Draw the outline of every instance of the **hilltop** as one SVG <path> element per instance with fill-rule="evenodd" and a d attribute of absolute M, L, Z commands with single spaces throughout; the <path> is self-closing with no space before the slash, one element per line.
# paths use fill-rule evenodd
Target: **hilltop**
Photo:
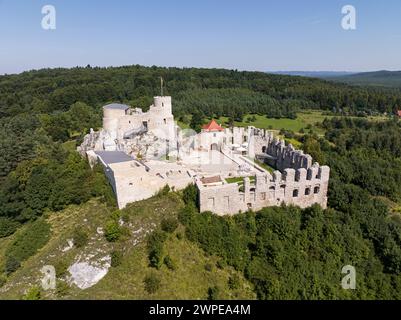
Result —
<path fill-rule="evenodd" d="M 370 72 L 366 72 L 348 75 L 336 76 L 329 76 L 323 77 L 328 80 L 332 80 L 338 82 L 343 82 L 349 84 L 363 86 L 385 87 L 388 88 L 401 88 L 401 71 L 391 71 L 381 70 L 383 71 Z"/>

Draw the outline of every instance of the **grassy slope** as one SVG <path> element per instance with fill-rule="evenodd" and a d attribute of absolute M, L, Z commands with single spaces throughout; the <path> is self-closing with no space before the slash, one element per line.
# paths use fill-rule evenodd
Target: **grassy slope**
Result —
<path fill-rule="evenodd" d="M 175 216 L 182 205 L 181 201 L 177 194 L 172 193 L 167 196 L 157 197 L 133 204 L 123 212 L 130 218 L 127 224 L 131 232 L 130 236 L 112 244 L 107 242 L 104 237 L 96 232 L 97 227 L 103 227 L 113 210 L 96 200 L 91 201 L 81 206 L 72 206 L 61 212 L 49 214 L 48 220 L 52 226 L 52 239 L 36 255 L 28 259 L 19 270 L 11 276 L 5 286 L 0 289 L 0 299 L 18 299 L 22 297 L 25 291 L 34 285 L 38 285 L 42 276 L 40 270 L 45 265 L 55 265 L 61 261 L 71 265 L 79 255 L 97 254 L 99 258 L 109 253 L 114 249 L 124 250 L 123 264 L 115 268 L 110 268 L 109 272 L 97 285 L 82 291 L 73 284 L 63 295 L 48 291 L 43 293 L 43 298 L 50 299 L 206 299 L 208 288 L 218 285 L 221 290 L 221 298 L 228 299 L 251 299 L 255 298 L 250 285 L 241 274 L 227 266 L 222 271 L 216 267 L 217 257 L 208 256 L 199 248 L 184 238 L 178 240 L 177 233 L 185 234 L 182 225 L 169 238 L 165 244 L 165 249 L 177 265 L 177 269 L 173 272 L 164 266 L 159 270 L 152 269 L 148 265 L 146 242 L 146 234 L 157 227 L 164 216 Z M 76 225 L 85 227 L 90 236 L 90 243 L 84 248 L 74 248 L 66 252 L 62 252 Z M 143 279 L 151 272 L 157 273 L 161 280 L 161 287 L 155 294 L 151 295 L 144 290 Z M 241 288 L 236 290 L 230 290 L 227 283 L 230 276 L 236 272 L 241 280 Z M 0 265 L 4 257 L 5 248 L 12 240 L 14 236 L 4 239 L 0 239 Z M 206 263 L 212 265 L 212 272 L 205 269 Z"/>

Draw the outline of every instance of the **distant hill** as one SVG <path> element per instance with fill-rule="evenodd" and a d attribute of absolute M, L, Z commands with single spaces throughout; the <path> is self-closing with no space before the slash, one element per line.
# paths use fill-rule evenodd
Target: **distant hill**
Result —
<path fill-rule="evenodd" d="M 355 85 L 364 85 L 380 87 L 394 87 L 401 88 L 401 71 L 388 71 L 382 70 L 384 71 L 368 72 L 360 73 L 334 77 L 336 76 L 331 76 L 325 77 L 325 79 Z"/>
<path fill-rule="evenodd" d="M 317 78 L 321 78 L 325 79 L 326 78 L 337 77 L 341 77 L 355 74 L 355 72 L 339 71 L 279 71 L 275 72 L 270 72 L 268 73 L 282 75 L 299 76 Z"/>
<path fill-rule="evenodd" d="M 268 73 L 277 75 L 281 75 L 298 76 L 310 78 L 317 78 L 331 81 L 340 82 L 347 84 L 353 85 L 368 86 L 376 87 L 393 88 L 401 88 L 401 71 L 392 71 L 380 70 L 382 71 L 365 72 L 357 73 L 353 72 L 341 71 L 284 71 L 268 72 Z"/>

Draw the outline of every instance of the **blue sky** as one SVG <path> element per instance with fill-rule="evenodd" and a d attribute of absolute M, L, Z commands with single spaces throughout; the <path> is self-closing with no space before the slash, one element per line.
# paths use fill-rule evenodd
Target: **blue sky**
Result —
<path fill-rule="evenodd" d="M 276 71 L 281 70 L 335 70 L 340 71 L 401 70 L 401 0 L 376 1 L 370 0 L 166 0 L 45 0 L 0 0 L 0 74 L 18 72 L 46 67 L 67 67 L 90 64 L 94 66 L 114 66 L 135 64 L 169 66 L 219 67 L 243 70 Z M 357 11 L 357 30 L 346 31 L 341 28 L 341 7 L 348 4 L 354 5 Z M 41 29 L 42 5 L 54 5 L 57 11 L 57 29 L 52 31 Z"/>

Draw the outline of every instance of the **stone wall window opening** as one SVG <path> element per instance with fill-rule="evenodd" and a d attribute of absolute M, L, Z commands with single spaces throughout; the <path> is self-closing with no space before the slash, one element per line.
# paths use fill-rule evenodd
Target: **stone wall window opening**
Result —
<path fill-rule="evenodd" d="M 314 189 L 314 194 L 319 194 L 320 192 L 320 186 L 315 186 Z"/>
<path fill-rule="evenodd" d="M 272 186 L 270 187 L 269 188 L 270 191 L 275 191 L 275 186 Z"/>
<path fill-rule="evenodd" d="M 164 120 L 164 124 L 167 124 L 167 120 L 165 118 Z"/>
<path fill-rule="evenodd" d="M 305 195 L 310 195 L 311 191 L 311 188 L 309 187 L 308 186 L 305 190 Z"/>
<path fill-rule="evenodd" d="M 214 132 L 213 137 L 217 137 L 217 134 L 215 133 Z"/>
<path fill-rule="evenodd" d="M 231 207 L 230 206 L 230 200 L 229 196 L 225 196 L 224 199 L 224 204 L 226 207 L 227 208 Z"/>
<path fill-rule="evenodd" d="M 263 191 L 260 195 L 260 199 L 262 200 L 266 200 L 266 193 L 264 192 Z"/>
<path fill-rule="evenodd" d="M 295 198 L 299 196 L 299 191 L 300 190 L 296 189 L 294 190 L 293 191 L 293 197 Z"/>
<path fill-rule="evenodd" d="M 312 172 L 313 171 L 309 170 L 307 172 L 307 178 L 305 179 L 309 180 L 312 180 Z"/>

